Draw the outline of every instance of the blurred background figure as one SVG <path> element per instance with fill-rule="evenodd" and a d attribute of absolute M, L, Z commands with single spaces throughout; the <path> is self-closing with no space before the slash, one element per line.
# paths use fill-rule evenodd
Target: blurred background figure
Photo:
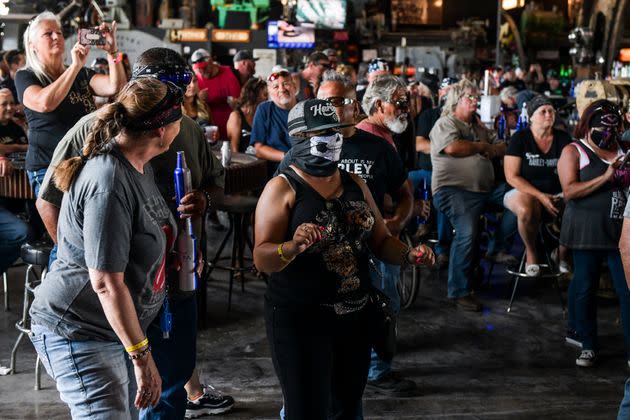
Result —
<path fill-rule="evenodd" d="M 232 152 L 237 152 L 244 153 L 249 147 L 254 116 L 258 105 L 268 99 L 267 84 L 262 78 L 252 78 L 244 85 L 240 96 L 236 102 L 234 111 L 230 115 L 227 125 L 227 132 L 231 147 Z"/>

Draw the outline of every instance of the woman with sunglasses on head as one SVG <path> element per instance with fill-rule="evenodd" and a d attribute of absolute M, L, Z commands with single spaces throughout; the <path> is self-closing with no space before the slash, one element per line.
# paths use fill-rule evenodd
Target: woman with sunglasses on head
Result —
<path fill-rule="evenodd" d="M 621 317 L 630 364 L 630 292 L 627 285 L 618 248 L 627 196 L 629 172 L 621 167 L 623 152 L 619 141 L 622 131 L 622 117 L 618 108 L 609 101 L 599 100 L 588 106 L 583 112 L 575 133 L 578 140 L 564 148 L 558 164 L 558 171 L 566 205 L 561 228 L 560 243 L 573 251 L 574 273 L 568 292 L 569 330 L 576 329 L 577 341 L 581 341 L 582 350 L 575 362 L 578 367 L 592 367 L 595 363 L 598 349 L 597 324 L 597 292 L 602 262 L 606 259 L 621 308 Z"/>
<path fill-rule="evenodd" d="M 113 103 L 104 106 L 97 114 L 80 156 L 63 161 L 55 169 L 55 184 L 65 193 L 58 222 L 58 256 L 44 282 L 37 288 L 30 311 L 32 322 L 30 337 L 47 371 L 56 382 L 62 400 L 69 405 L 73 419 L 129 419 L 137 416 L 134 408 L 146 408 L 160 401 L 162 382 L 151 353 L 151 344 L 147 338 L 147 329 L 160 310 L 166 293 L 166 266 L 177 231 L 177 225 L 155 182 L 150 160 L 167 151 L 180 129 L 182 93 L 180 89 L 171 83 L 166 84 L 152 78 L 141 78 L 126 85 Z"/>
<path fill-rule="evenodd" d="M 24 49 L 26 53 L 26 67 L 17 72 L 15 80 L 19 101 L 23 104 L 29 128 L 29 147 L 26 159 L 26 169 L 32 186 L 37 194 L 55 148 L 63 136 L 80 118 L 96 109 L 93 96 L 113 97 L 126 82 L 121 53 L 117 50 L 115 21 L 110 27 L 103 23 L 99 28 L 105 40 L 105 45 L 95 45 L 106 52 L 109 69 L 109 75 L 97 74 L 89 68 L 85 66 L 90 47 L 77 42 L 71 49 L 71 65 L 65 65 L 65 42 L 59 19 L 52 12 L 42 12 L 31 21 L 24 34 Z"/>
<path fill-rule="evenodd" d="M 519 233 L 525 245 L 526 255 L 525 274 L 535 277 L 540 275 L 539 256 L 537 252 L 536 241 L 543 216 L 543 210 L 553 217 L 557 217 L 560 213 L 563 203 L 561 194 L 562 190 L 557 173 L 557 163 L 564 147 L 571 142 L 571 138 L 567 132 L 554 129 L 555 110 L 551 101 L 546 96 L 538 95 L 528 102 L 527 108 L 530 124 L 527 128 L 516 133 L 511 138 L 504 159 L 504 169 L 506 180 L 512 187 L 503 197 L 504 205 L 517 216 Z M 568 264 L 561 254 L 559 264 L 561 273 L 569 272 Z"/>
<path fill-rule="evenodd" d="M 267 183 L 256 208 L 254 260 L 258 269 L 271 274 L 265 298 L 266 327 L 274 365 L 283 391 L 286 419 L 355 419 L 360 415 L 362 394 L 366 384 L 372 344 L 372 330 L 375 314 L 370 298 L 369 252 L 391 264 L 434 264 L 434 255 L 430 248 L 423 245 L 412 249 L 390 234 L 366 184 L 360 177 L 338 169 L 343 138 L 338 130 L 349 125 L 340 123 L 332 104 L 324 100 L 313 99 L 298 103 L 290 112 L 288 121 L 289 133 L 292 137 L 292 164 Z"/>
<path fill-rule="evenodd" d="M 255 113 L 258 105 L 268 99 L 267 85 L 263 79 L 256 77 L 248 80 L 243 87 L 240 96 L 236 102 L 234 111 L 231 113 L 227 123 L 227 133 L 231 146 L 231 151 L 234 153 L 238 152 L 244 153 L 249 146 L 251 138 L 252 127 Z"/>

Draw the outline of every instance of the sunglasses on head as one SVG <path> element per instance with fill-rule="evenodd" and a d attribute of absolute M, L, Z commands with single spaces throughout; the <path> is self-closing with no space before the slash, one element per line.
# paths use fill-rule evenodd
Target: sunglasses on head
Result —
<path fill-rule="evenodd" d="M 272 82 L 276 80 L 281 77 L 289 77 L 290 75 L 290 73 L 288 71 L 284 70 L 281 71 L 272 73 L 268 76 L 267 80 L 268 82 Z"/>
<path fill-rule="evenodd" d="M 465 95 L 464 97 L 468 99 L 468 100 L 472 102 L 473 101 L 477 101 L 477 103 L 480 99 L 480 97 L 479 95 L 475 95 L 469 94 L 471 95 Z"/>
<path fill-rule="evenodd" d="M 350 105 L 358 101 L 355 100 L 355 99 L 336 96 L 337 97 L 332 97 L 326 98 L 326 100 L 336 107 L 342 107 L 340 106 Z"/>
<path fill-rule="evenodd" d="M 177 85 L 188 85 L 191 81 L 194 73 L 187 71 L 184 72 L 166 73 L 158 74 L 157 78 L 163 82 L 169 82 L 173 83 Z"/>

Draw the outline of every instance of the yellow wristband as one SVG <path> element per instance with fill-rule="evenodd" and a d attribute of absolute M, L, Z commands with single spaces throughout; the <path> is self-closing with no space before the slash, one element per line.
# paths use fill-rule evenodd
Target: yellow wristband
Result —
<path fill-rule="evenodd" d="M 294 258 L 294 257 L 289 259 L 285 257 L 283 251 L 282 247 L 284 243 L 284 242 L 279 244 L 277 249 L 277 253 L 282 261 L 286 263 L 290 263 Z"/>
<path fill-rule="evenodd" d="M 145 339 L 140 342 L 136 344 L 125 348 L 126 352 L 128 352 L 129 353 L 137 350 L 140 349 L 145 346 L 148 345 L 149 340 L 145 336 Z"/>

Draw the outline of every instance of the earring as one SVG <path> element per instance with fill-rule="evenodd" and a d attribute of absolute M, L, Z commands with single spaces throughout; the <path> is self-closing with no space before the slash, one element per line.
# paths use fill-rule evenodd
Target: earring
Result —
<path fill-rule="evenodd" d="M 163 148 L 164 147 L 164 143 L 161 139 L 158 144 L 159 148 Z"/>

